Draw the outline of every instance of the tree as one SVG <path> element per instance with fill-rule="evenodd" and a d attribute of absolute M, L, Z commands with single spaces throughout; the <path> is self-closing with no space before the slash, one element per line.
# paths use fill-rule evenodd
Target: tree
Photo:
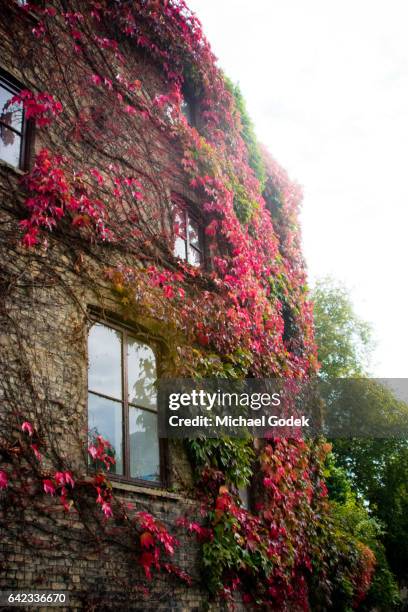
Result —
<path fill-rule="evenodd" d="M 320 374 L 326 378 L 346 377 L 350 378 L 367 374 L 369 359 L 373 344 L 371 328 L 369 324 L 358 317 L 354 311 L 353 306 L 346 287 L 330 278 L 324 278 L 316 283 L 312 295 L 314 306 L 315 337 L 318 348 L 318 356 L 321 366 Z"/>
<path fill-rule="evenodd" d="M 403 579 L 408 563 L 408 448 L 406 439 L 386 438 L 361 438 L 333 439 L 333 457 L 329 460 L 327 477 L 329 493 L 336 506 L 336 513 L 343 523 L 343 527 L 355 535 L 356 527 L 364 519 L 371 529 L 369 539 L 360 533 L 360 538 L 374 550 L 377 560 L 376 572 L 365 605 L 375 605 L 380 609 L 390 609 L 398 603 L 395 579 L 390 571 L 390 567 L 399 579 Z M 358 378 L 351 382 L 362 389 L 365 406 L 360 407 L 360 413 L 377 422 L 379 429 L 388 427 L 396 415 L 408 423 L 408 407 L 397 399 L 391 390 L 375 381 L 362 377 L 367 376 L 369 360 L 373 344 L 370 325 L 356 315 L 347 288 L 327 277 L 317 283 L 313 292 L 315 328 L 321 377 L 326 380 L 334 378 Z M 382 529 L 372 531 L 373 519 Z"/>
<path fill-rule="evenodd" d="M 400 599 L 397 582 L 387 560 L 386 551 L 383 541 L 384 533 L 384 522 L 377 517 L 375 513 L 371 512 L 362 498 L 358 496 L 352 486 L 352 482 L 345 468 L 338 466 L 339 461 L 332 452 L 326 459 L 326 480 L 332 507 L 334 521 L 338 532 L 346 533 L 348 537 L 366 545 L 374 552 L 376 561 L 376 569 L 367 595 L 362 603 L 362 609 L 367 610 L 377 609 L 387 611 L 398 606 Z"/>

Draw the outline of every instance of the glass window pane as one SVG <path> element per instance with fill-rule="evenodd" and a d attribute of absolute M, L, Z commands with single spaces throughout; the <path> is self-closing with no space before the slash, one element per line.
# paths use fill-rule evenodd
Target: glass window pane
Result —
<path fill-rule="evenodd" d="M 194 120 L 193 105 L 189 100 L 185 99 L 184 98 L 181 104 L 181 111 L 190 125 L 194 125 Z"/>
<path fill-rule="evenodd" d="M 190 264 L 197 267 L 201 265 L 202 261 L 202 256 L 200 252 L 191 246 L 190 247 L 189 252 L 189 256 L 188 260 Z"/>
<path fill-rule="evenodd" d="M 88 399 L 88 428 L 90 441 L 93 441 L 98 434 L 110 442 L 113 448 L 114 456 L 116 463 L 112 465 L 109 471 L 114 474 L 123 475 L 123 446 L 122 407 L 122 403 L 102 398 L 89 392 Z"/>
<path fill-rule="evenodd" d="M 174 251 L 174 255 L 184 260 L 186 260 L 187 257 L 186 252 L 186 241 L 182 238 L 178 236 L 177 236 L 175 240 Z"/>
<path fill-rule="evenodd" d="M 130 448 L 130 474 L 132 478 L 137 478 L 150 481 L 159 481 L 160 477 L 159 444 L 157 429 L 157 415 L 134 407 L 129 407 L 129 414 Z"/>
<path fill-rule="evenodd" d="M 0 120 L 4 123 L 12 127 L 20 132 L 22 131 L 23 113 L 23 109 L 21 104 L 15 103 L 5 108 L 8 101 L 14 96 L 16 92 L 12 92 L 0 84 Z"/>
<path fill-rule="evenodd" d="M 156 410 L 157 406 L 156 390 L 155 385 L 157 375 L 156 370 L 156 361 L 154 353 L 151 347 L 141 343 L 130 337 L 129 336 L 127 349 L 128 357 L 128 368 L 129 402 L 136 404 L 140 406 Z"/>
<path fill-rule="evenodd" d="M 182 210 L 176 205 L 173 210 L 174 214 L 173 228 L 176 236 L 179 236 L 184 239 L 186 238 L 186 233 L 185 214 L 184 210 Z"/>
<path fill-rule="evenodd" d="M 90 390 L 118 399 L 122 398 L 121 352 L 121 333 L 115 330 L 101 324 L 96 324 L 91 329 L 89 333 L 88 351 L 89 359 L 89 371 L 88 386 Z"/>
<path fill-rule="evenodd" d="M 249 500 L 250 496 L 249 495 L 249 490 L 248 486 L 244 486 L 246 487 L 239 487 L 238 492 L 243 508 L 249 510 L 249 505 L 250 507 Z"/>
<path fill-rule="evenodd" d="M 199 224 L 195 221 L 191 219 L 189 219 L 188 224 L 188 228 L 189 240 L 190 244 L 198 249 L 200 249 L 199 231 Z"/>
<path fill-rule="evenodd" d="M 20 162 L 21 137 L 17 134 L 6 127 L 2 124 L 0 124 L 0 159 L 15 167 L 20 167 Z"/>

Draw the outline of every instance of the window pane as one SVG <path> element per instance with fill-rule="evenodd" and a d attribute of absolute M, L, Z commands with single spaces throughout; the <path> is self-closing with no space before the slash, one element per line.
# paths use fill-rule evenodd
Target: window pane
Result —
<path fill-rule="evenodd" d="M 202 257 L 201 253 L 191 246 L 190 247 L 189 252 L 189 256 L 188 260 L 190 264 L 197 267 L 201 265 L 202 261 Z"/>
<path fill-rule="evenodd" d="M 121 333 L 106 326 L 99 324 L 95 324 L 91 329 L 89 333 L 88 351 L 89 359 L 89 381 L 88 386 L 90 390 L 118 399 L 122 398 L 121 354 Z"/>
<path fill-rule="evenodd" d="M 22 105 L 15 103 L 5 108 L 7 102 L 14 96 L 16 92 L 11 92 L 0 84 L 0 120 L 4 123 L 12 127 L 21 133 L 22 129 L 23 113 Z"/>
<path fill-rule="evenodd" d="M 189 100 L 185 99 L 184 99 L 181 104 L 181 110 L 187 121 L 190 125 L 194 125 L 194 118 L 193 105 Z"/>
<path fill-rule="evenodd" d="M 156 360 L 153 350 L 148 346 L 139 342 L 129 336 L 127 349 L 128 357 L 128 368 L 129 402 L 136 404 L 140 406 L 156 410 L 157 409 L 155 384 L 156 380 Z"/>
<path fill-rule="evenodd" d="M 123 475 L 123 442 L 122 437 L 123 433 L 122 422 L 122 403 L 106 399 L 93 394 L 89 392 L 88 399 L 88 429 L 91 442 L 98 434 L 109 441 L 113 447 L 116 463 L 112 465 L 109 471 L 115 474 Z"/>
<path fill-rule="evenodd" d="M 130 448 L 130 474 L 132 478 L 138 478 L 150 481 L 158 481 L 160 477 L 159 444 L 157 430 L 157 415 L 134 407 L 129 407 L 129 414 Z"/>
<path fill-rule="evenodd" d="M 0 124 L 0 159 L 1 159 L 9 164 L 18 168 L 20 164 L 21 137 L 17 134 L 6 127 L 2 124 Z"/>
<path fill-rule="evenodd" d="M 199 231 L 199 224 L 195 221 L 191 219 L 189 219 L 188 224 L 188 228 L 189 240 L 190 244 L 198 249 L 200 249 Z"/>
<path fill-rule="evenodd" d="M 246 487 L 239 487 L 238 492 L 243 508 L 249 510 L 249 505 L 250 507 L 249 500 L 250 496 L 249 495 L 249 490 L 248 486 L 244 486 Z"/>
<path fill-rule="evenodd" d="M 174 212 L 174 222 L 173 220 L 174 225 L 173 229 L 176 236 L 179 236 L 184 239 L 186 238 L 186 233 L 185 214 L 184 210 L 180 210 L 176 205 L 173 210 Z"/>
<path fill-rule="evenodd" d="M 182 238 L 178 236 L 175 240 L 174 251 L 174 255 L 184 260 L 186 260 L 186 245 L 186 241 Z"/>

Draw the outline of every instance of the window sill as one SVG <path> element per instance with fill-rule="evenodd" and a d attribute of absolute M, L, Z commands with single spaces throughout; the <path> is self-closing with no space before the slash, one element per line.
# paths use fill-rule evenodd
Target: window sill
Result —
<path fill-rule="evenodd" d="M 112 485 L 112 489 L 120 491 L 142 494 L 142 495 L 175 501 L 182 501 L 183 503 L 194 504 L 197 502 L 193 498 L 187 497 L 178 493 L 171 492 L 165 489 L 155 486 L 144 486 L 139 483 L 124 482 L 108 476 L 109 483 Z M 86 478 L 86 482 L 92 482 L 92 477 L 88 474 Z"/>
<path fill-rule="evenodd" d="M 10 171 L 21 177 L 25 175 L 27 173 L 26 172 L 17 167 L 12 165 L 5 161 L 0 159 L 0 169 L 3 169 L 7 171 Z"/>
<path fill-rule="evenodd" d="M 138 484 L 127 483 L 112 479 L 111 482 L 113 489 L 117 489 L 123 491 L 138 493 L 154 497 L 172 500 L 173 501 L 179 501 L 188 502 L 192 503 L 194 500 L 183 496 L 177 493 L 174 493 L 161 488 L 145 486 Z"/>

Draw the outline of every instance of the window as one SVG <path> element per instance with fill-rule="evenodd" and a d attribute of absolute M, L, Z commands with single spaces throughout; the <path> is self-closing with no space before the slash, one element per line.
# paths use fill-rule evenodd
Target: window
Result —
<path fill-rule="evenodd" d="M 181 92 L 182 94 L 181 111 L 185 117 L 189 125 L 193 127 L 197 127 L 198 111 L 198 107 L 199 93 L 196 86 L 187 78 L 184 81 Z"/>
<path fill-rule="evenodd" d="M 242 486 L 244 487 L 239 487 L 238 492 L 239 497 L 243 508 L 249 511 L 250 509 L 251 503 L 251 494 L 250 487 L 248 486 Z"/>
<path fill-rule="evenodd" d="M 8 101 L 21 90 L 14 80 L 5 73 L 0 72 L 0 159 L 15 167 L 20 168 L 24 168 L 24 135 L 26 128 L 22 105 L 17 103 L 7 106 Z"/>
<path fill-rule="evenodd" d="M 181 103 L 181 111 L 185 117 L 187 121 L 190 126 L 195 126 L 196 122 L 195 117 L 195 105 L 191 98 L 185 94 Z"/>
<path fill-rule="evenodd" d="M 116 464 L 111 467 L 111 472 L 126 479 L 134 479 L 158 483 L 160 479 L 160 455 L 157 425 L 157 402 L 155 385 L 156 377 L 156 357 L 151 347 L 141 342 L 126 330 L 96 322 L 91 328 L 88 339 L 89 370 L 88 375 L 88 424 L 90 441 L 100 434 L 112 444 Z"/>
<path fill-rule="evenodd" d="M 183 207 L 176 206 L 174 210 L 175 231 L 176 235 L 174 247 L 174 255 L 197 267 L 201 266 L 204 262 L 203 251 L 203 242 L 202 229 L 197 221 L 192 218 L 188 210 Z"/>
<path fill-rule="evenodd" d="M 30 0 L 30 4 L 32 5 L 36 5 L 42 7 L 43 7 L 44 3 L 44 1 L 42 0 Z M 29 2 L 27 1 L 29 0 L 16 0 L 17 4 L 21 6 L 27 6 Z"/>

